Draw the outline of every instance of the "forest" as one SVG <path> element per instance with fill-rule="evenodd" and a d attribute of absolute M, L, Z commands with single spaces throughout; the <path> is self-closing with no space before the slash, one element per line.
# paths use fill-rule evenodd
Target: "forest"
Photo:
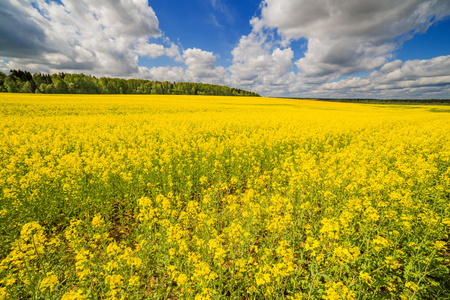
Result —
<path fill-rule="evenodd" d="M 55 74 L 44 74 L 38 73 L 32 74 L 27 71 L 13 69 L 8 76 L 0 71 L 0 92 L 19 93 L 71 94 L 148 94 L 171 95 L 211 95 L 234 96 L 259 96 L 257 93 L 225 86 L 200 83 L 182 82 L 154 81 L 139 79 L 128 79 L 103 77 L 99 78 L 90 75 L 61 73 Z"/>

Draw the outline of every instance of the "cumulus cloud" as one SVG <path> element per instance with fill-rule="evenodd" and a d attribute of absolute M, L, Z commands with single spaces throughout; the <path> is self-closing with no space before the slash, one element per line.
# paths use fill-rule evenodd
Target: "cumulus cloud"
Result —
<path fill-rule="evenodd" d="M 450 2 L 446 0 L 345 0 L 340 1 L 320 0 L 313 1 L 305 0 L 263 0 L 261 6 L 261 14 L 251 20 L 252 32 L 242 37 L 233 52 L 233 65 L 229 68 L 236 83 L 253 87 L 259 90 L 265 90 L 260 84 L 282 95 L 301 95 L 329 97 L 331 92 L 335 95 L 347 95 L 352 92 L 377 91 L 372 86 L 404 76 L 409 64 L 416 66 L 408 73 L 417 77 L 411 83 L 399 78 L 403 85 L 423 85 L 432 84 L 436 81 L 446 80 L 445 76 L 450 75 L 450 71 L 441 68 L 430 61 L 424 61 L 424 65 L 430 63 L 430 70 L 441 69 L 444 77 L 438 79 L 430 77 L 421 78 L 424 68 L 416 61 L 411 62 L 391 61 L 395 53 L 407 39 L 411 38 L 417 33 L 426 31 L 429 26 L 450 15 Z M 306 50 L 292 47 L 292 40 L 306 39 Z M 369 76 L 363 78 L 351 76 L 361 72 L 374 72 Z M 276 82 L 275 78 L 287 80 L 284 87 Z M 384 85 L 385 88 L 402 88 L 396 84 Z M 293 62 L 294 53 L 301 54 L 299 59 Z M 294 77 L 292 65 L 296 67 Z"/>
<path fill-rule="evenodd" d="M 159 44 L 143 42 L 138 44 L 135 49 L 136 49 L 136 53 L 140 55 L 140 56 L 144 56 L 152 58 L 155 58 L 161 56 L 165 54 L 165 49 L 163 45 Z"/>
<path fill-rule="evenodd" d="M 177 82 L 187 81 L 184 67 L 155 67 L 151 68 L 143 67 L 139 67 L 139 71 L 138 75 L 140 79 L 141 78 L 158 81 L 162 81 Z"/>
<path fill-rule="evenodd" d="M 188 82 L 201 82 L 213 84 L 219 84 L 223 85 L 229 83 L 228 78 L 229 76 L 227 71 L 224 67 L 216 65 L 216 57 L 212 52 L 206 51 L 196 48 L 191 48 L 184 50 L 182 55 L 180 55 L 178 46 L 172 45 L 172 47 L 166 50 L 166 54 L 173 57 L 184 64 L 184 66 L 174 67 L 155 67 L 151 68 L 143 67 L 139 67 L 138 77 L 152 80 L 161 81 L 179 82 L 183 81 Z M 174 51 L 173 55 L 168 53 L 168 51 Z"/>
<path fill-rule="evenodd" d="M 185 59 L 185 63 L 188 67 L 188 70 L 196 77 L 210 77 L 210 71 L 213 70 L 216 64 L 216 59 L 212 52 L 204 51 L 200 49 L 194 48 L 184 50 L 183 57 Z"/>
<path fill-rule="evenodd" d="M 50 51 L 50 47 L 47 43 L 46 35 L 43 24 L 46 20 L 42 18 L 36 18 L 36 13 L 34 10 L 30 10 L 27 5 L 23 6 L 16 2 L 7 1 L 0 6 L 0 55 L 8 57 L 17 57 L 22 58 L 31 55 L 38 55 L 46 51 Z M 25 13 L 28 17 L 24 17 Z"/>
<path fill-rule="evenodd" d="M 301 0 L 264 0 L 261 13 L 261 22 L 266 26 L 277 29 L 279 33 L 288 39 L 296 39 L 303 37 L 308 39 L 308 49 L 303 57 L 295 63 L 304 76 L 324 76 L 332 74 L 346 75 L 361 71 L 373 70 L 387 63 L 393 51 L 399 48 L 402 42 L 417 32 L 424 32 L 433 23 L 450 14 L 450 2 L 446 0 L 353 0 L 339 1 L 319 0 L 315 1 Z"/>
<path fill-rule="evenodd" d="M 375 48 L 369 43 L 361 41 L 355 41 L 345 38 L 340 39 L 330 38 L 318 39 L 320 38 L 312 38 L 308 40 L 308 49 L 305 54 L 306 55 L 295 63 L 302 75 L 310 77 L 324 77 L 325 81 L 329 75 L 346 75 L 361 71 L 365 71 L 372 70 L 381 66 L 386 63 L 391 52 L 395 50 L 395 45 L 391 44 L 381 45 Z"/>
<path fill-rule="evenodd" d="M 339 1 L 319 0 L 315 1 L 301 0 L 264 0 L 261 14 L 264 22 L 267 26 L 276 28 L 283 34 L 292 38 L 307 37 L 339 37 L 343 36 L 350 37 L 365 37 L 371 40 L 381 42 L 389 41 L 393 38 L 412 30 L 418 31 L 425 30 L 431 23 L 433 19 L 440 19 L 447 15 L 450 8 L 450 4 L 445 0 L 380 0 L 376 1 L 366 0 L 353 0 Z"/>
<path fill-rule="evenodd" d="M 6 74 L 9 70 L 7 63 L 8 62 L 2 59 L 0 59 L 0 72 L 2 72 Z"/>
<path fill-rule="evenodd" d="M 162 36 L 157 16 L 146 0 L 81 0 L 77 1 L 63 0 L 59 2 L 40 0 L 24 0 L 20 1 L 6 0 L 0 7 L 0 56 L 8 60 L 0 60 L 2 70 L 13 69 L 24 69 L 34 72 L 83 72 L 105 76 L 138 77 L 164 81 L 199 81 L 225 84 L 228 74 L 225 68 L 217 65 L 214 53 L 195 48 L 184 50 L 167 38 L 159 43 L 155 40 Z M 165 56 L 185 65 L 176 67 L 159 67 L 147 68 L 139 65 L 139 58 L 155 58 Z M 212 3 L 217 10 L 223 10 L 225 6 L 219 0 Z"/>
<path fill-rule="evenodd" d="M 53 1 L 37 0 L 24 0 L 20 1 L 4 0 L 0 9 L 0 57 L 8 58 L 11 67 L 20 66 L 31 71 L 49 71 L 56 70 L 79 71 L 89 71 L 101 74 L 122 75 L 132 74 L 138 72 L 138 55 L 148 56 L 152 58 L 167 54 L 175 56 L 173 47 L 166 50 L 165 46 L 147 42 L 148 39 L 160 37 L 161 33 L 156 15 L 146 0 L 123 1 L 119 0 L 110 1 L 102 0 L 84 0 L 74 1 L 64 0 L 59 3 Z"/>
<path fill-rule="evenodd" d="M 251 21 L 253 28 L 252 32 L 247 36 L 242 36 L 236 48 L 232 50 L 233 62 L 229 69 L 232 74 L 231 79 L 235 85 L 245 87 L 254 87 L 257 91 L 271 94 L 276 85 L 278 90 L 280 86 L 286 86 L 293 82 L 295 75 L 291 70 L 293 66 L 292 60 L 293 58 L 293 52 L 291 48 L 283 48 L 279 45 L 275 45 L 271 35 L 265 32 L 259 25 L 259 19 L 255 18 Z"/>
<path fill-rule="evenodd" d="M 198 80 L 210 83 L 220 83 L 224 84 L 227 73 L 224 67 L 216 66 L 216 58 L 212 52 L 206 51 L 199 49 L 195 48 L 191 48 L 184 51 L 183 58 L 187 67 L 186 72 L 187 75 L 190 80 Z"/>
<path fill-rule="evenodd" d="M 169 48 L 165 48 L 165 54 L 169 57 L 173 58 L 175 61 L 180 62 L 182 61 L 182 59 L 179 48 L 176 44 L 172 43 L 170 47 Z"/>
<path fill-rule="evenodd" d="M 137 43 L 135 44 L 134 48 L 134 52 L 140 56 L 144 57 L 155 58 L 165 55 L 172 58 L 176 61 L 181 62 L 182 60 L 180 51 L 179 46 L 172 42 L 168 39 L 166 39 L 165 43 L 170 45 L 170 47 L 155 43 L 151 43 L 145 39 L 139 39 Z"/>
<path fill-rule="evenodd" d="M 323 84 L 317 90 L 322 93 L 337 93 L 343 95 L 348 94 L 360 97 L 391 98 L 400 98 L 417 97 L 417 94 L 422 94 L 421 98 L 431 98 L 435 97 L 442 98 L 448 98 L 450 87 L 450 56 L 441 56 L 426 60 L 411 60 L 404 62 L 398 60 L 385 64 L 380 70 L 374 71 L 367 76 L 362 78 L 356 77 L 351 77 L 335 82 Z"/>

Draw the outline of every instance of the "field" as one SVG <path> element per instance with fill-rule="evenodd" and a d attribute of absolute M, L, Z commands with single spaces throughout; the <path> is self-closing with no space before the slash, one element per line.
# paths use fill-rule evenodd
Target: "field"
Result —
<path fill-rule="evenodd" d="M 450 274 L 450 108 L 446 106 L 377 105 L 244 97 L 170 96 L 42 95 L 0 94 L 0 299 L 360 299 L 450 299 Z"/>

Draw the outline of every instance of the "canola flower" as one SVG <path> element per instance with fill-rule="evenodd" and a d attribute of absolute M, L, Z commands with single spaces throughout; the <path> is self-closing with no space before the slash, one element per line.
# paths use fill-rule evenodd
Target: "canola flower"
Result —
<path fill-rule="evenodd" d="M 0 299 L 146 299 L 151 298 L 192 299 L 396 299 L 445 298 L 449 295 L 450 171 L 450 115 L 430 106 L 369 105 L 282 99 L 182 96 L 32 95 L 6 94 L 0 98 L 0 228 Z"/>

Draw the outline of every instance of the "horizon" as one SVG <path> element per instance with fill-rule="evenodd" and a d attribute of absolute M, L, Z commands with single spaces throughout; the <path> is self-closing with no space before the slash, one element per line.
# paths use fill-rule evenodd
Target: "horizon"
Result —
<path fill-rule="evenodd" d="M 445 0 L 371 1 L 353 0 L 339 3 L 322 0 L 311 3 L 306 0 L 271 0 L 229 1 L 217 0 L 184 2 L 160 0 L 150 1 L 143 0 L 123 1 L 112 6 L 109 1 L 46 1 L 40 0 L 21 2 L 6 1 L 0 8 L 0 71 L 7 74 L 10 69 L 20 69 L 35 73 L 81 73 L 92 76 L 177 82 L 194 82 L 222 85 L 255 92 L 268 97 L 351 99 L 448 99 L 450 92 L 450 2 Z"/>

